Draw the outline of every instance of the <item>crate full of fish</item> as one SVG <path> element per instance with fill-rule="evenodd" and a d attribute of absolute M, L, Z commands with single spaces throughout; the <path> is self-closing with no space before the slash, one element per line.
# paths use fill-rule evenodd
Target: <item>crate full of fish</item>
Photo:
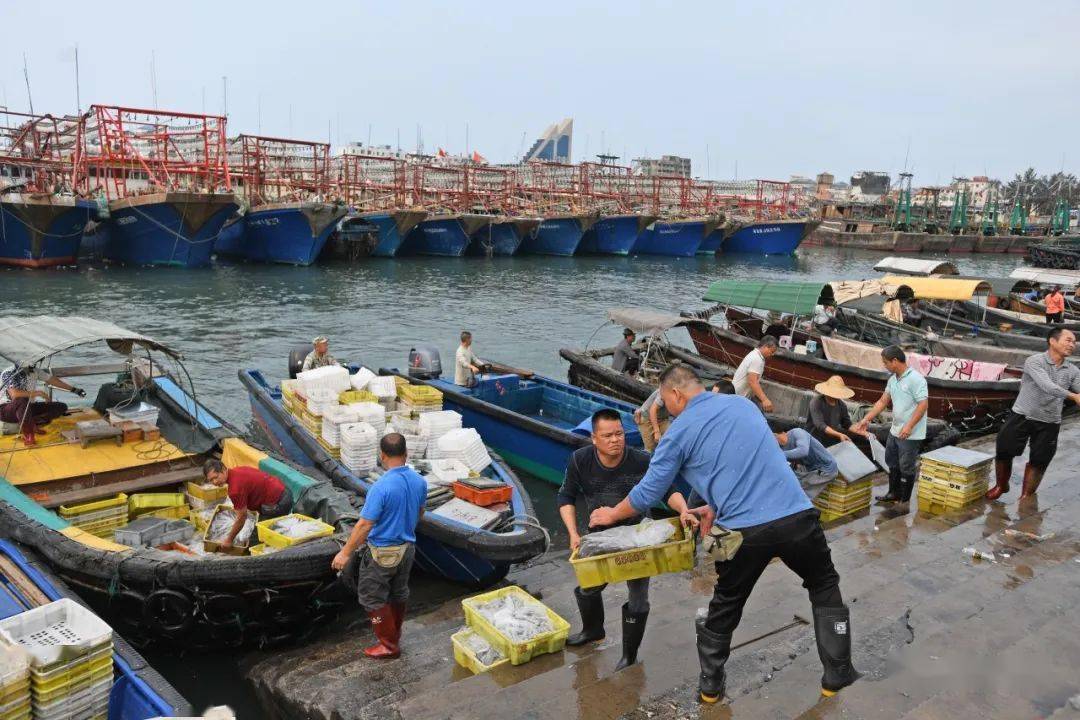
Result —
<path fill-rule="evenodd" d="M 257 512 L 249 511 L 240 532 L 235 536 L 231 547 L 223 547 L 222 543 L 229 533 L 236 519 L 237 514 L 234 508 L 219 505 L 214 511 L 207 525 L 203 538 L 203 547 L 208 552 L 218 552 L 234 555 L 248 555 L 248 548 L 256 534 L 256 527 L 259 520 Z"/>
<path fill-rule="evenodd" d="M 453 634 L 451 638 L 455 661 L 461 666 L 476 674 L 487 672 L 498 666 L 504 665 L 509 661 L 507 657 L 494 648 L 484 637 L 471 628 L 466 627 Z"/>
<path fill-rule="evenodd" d="M 569 632 L 569 623 L 549 608 L 516 585 L 463 599 L 462 603 L 467 625 L 485 639 L 496 651 L 509 658 L 512 665 L 520 665 L 541 654 L 558 652 L 564 648 Z"/>
<path fill-rule="evenodd" d="M 280 517 L 267 519 L 257 523 L 257 533 L 259 542 L 275 548 L 283 548 L 324 537 L 328 537 L 334 534 L 334 527 L 317 519 L 299 514 L 291 514 Z"/>
<path fill-rule="evenodd" d="M 636 525 L 621 526 L 585 535 L 578 549 L 569 558 L 581 588 L 589 588 L 604 584 L 692 570 L 695 562 L 693 537 L 686 532 L 677 517 L 658 521 L 646 520 Z"/>

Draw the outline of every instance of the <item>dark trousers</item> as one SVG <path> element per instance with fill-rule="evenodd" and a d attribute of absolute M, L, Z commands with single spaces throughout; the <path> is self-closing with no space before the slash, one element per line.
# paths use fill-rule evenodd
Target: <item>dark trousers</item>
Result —
<path fill-rule="evenodd" d="M 628 608 L 631 613 L 641 613 L 648 612 L 650 607 L 649 600 L 649 591 L 650 579 L 648 577 L 639 579 L 629 580 L 626 582 L 628 590 Z M 584 596 L 600 595 L 607 586 L 607 584 L 602 585 L 580 590 Z"/>
<path fill-rule="evenodd" d="M 708 630 L 725 635 L 733 632 L 740 621 L 744 606 L 756 583 L 771 560 L 777 557 L 801 578 L 814 607 L 842 607 L 843 602 L 839 586 L 839 576 L 833 565 L 828 544 L 820 524 L 818 510 L 807 510 L 769 523 L 742 529 L 743 543 L 733 560 L 716 563 L 717 581 L 705 624 Z"/>
<path fill-rule="evenodd" d="M 293 500 L 289 490 L 285 487 L 278 501 L 273 505 L 263 505 L 259 510 L 260 516 L 260 520 L 264 519 L 280 517 L 290 513 L 293 505 Z"/>
<path fill-rule="evenodd" d="M 885 457 L 889 472 L 889 489 L 892 494 L 899 496 L 905 501 L 909 500 L 918 470 L 919 455 L 923 440 L 902 439 L 890 433 L 885 448 Z"/>
<path fill-rule="evenodd" d="M 1050 313 L 1045 313 L 1046 322 L 1049 324 L 1064 324 L 1064 313 L 1062 312 Z"/>
<path fill-rule="evenodd" d="M 42 425 L 63 416 L 68 411 L 68 406 L 60 402 L 31 402 L 29 398 L 24 397 L 15 399 L 0 406 L 0 421 L 15 424 L 20 424 L 20 431 L 25 433 L 32 431 L 36 425 Z"/>
<path fill-rule="evenodd" d="M 401 561 L 396 567 L 390 568 L 381 567 L 373 558 L 369 546 L 365 545 L 354 555 L 355 570 L 347 566 L 341 576 L 348 586 L 354 581 L 359 604 L 365 611 L 373 612 L 390 603 L 407 603 L 409 596 L 409 587 L 408 583 L 415 556 L 415 545 L 410 543 Z M 346 577 L 351 571 L 355 573 L 354 580 Z"/>

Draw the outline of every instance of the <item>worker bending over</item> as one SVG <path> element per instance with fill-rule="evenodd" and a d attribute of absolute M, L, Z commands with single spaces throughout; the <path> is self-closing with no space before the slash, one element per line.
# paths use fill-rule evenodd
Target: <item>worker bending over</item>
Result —
<path fill-rule="evenodd" d="M 230 531 L 221 544 L 224 547 L 231 547 L 244 526 L 250 510 L 259 513 L 260 520 L 287 515 L 292 510 L 293 499 L 290 493 L 279 478 L 250 466 L 239 466 L 229 469 L 218 459 L 209 459 L 203 465 L 203 476 L 216 487 L 228 486 L 228 494 L 237 516 Z"/>
<path fill-rule="evenodd" d="M 400 641 L 409 593 L 408 581 L 414 561 L 417 526 L 423 515 L 427 494 L 427 482 L 412 469 L 406 466 L 406 441 L 400 433 L 389 433 L 380 440 L 380 464 L 385 470 L 368 492 L 358 521 L 345 545 L 332 561 L 332 569 L 342 571 L 351 560 L 356 566 L 356 584 L 359 604 L 368 612 L 377 643 L 363 650 L 366 656 L 378 659 L 396 658 L 400 653 Z"/>
<path fill-rule="evenodd" d="M 649 465 L 649 455 L 642 450 L 626 446 L 624 429 L 618 412 L 605 408 L 592 415 L 592 445 L 577 449 L 571 456 L 557 499 L 560 514 L 569 534 L 571 549 L 576 551 L 582 542 L 577 529 L 575 506 L 578 499 L 583 500 L 589 513 L 602 506 L 615 504 L 625 496 L 643 476 Z M 630 599 L 622 607 L 622 657 L 615 668 L 619 670 L 635 663 L 649 613 L 649 578 L 626 581 Z M 574 592 L 582 620 L 582 631 L 568 638 L 567 645 L 578 646 L 606 637 L 602 593 L 606 585 L 584 589 L 577 587 Z M 682 516 L 688 516 L 685 500 L 679 492 L 671 492 L 666 499 L 670 507 Z M 620 525 L 631 525 L 640 522 L 644 513 L 638 513 L 609 525 L 593 526 L 592 531 Z"/>
<path fill-rule="evenodd" d="M 804 490 L 812 500 L 838 475 L 838 467 L 835 459 L 822 444 L 807 431 L 801 428 L 794 428 L 789 431 L 774 433 L 779 445 Z"/>
<path fill-rule="evenodd" d="M 746 600 L 769 562 L 777 557 L 801 578 L 812 602 L 818 650 L 823 666 L 822 693 L 829 696 L 859 678 L 851 663 L 850 615 L 840 593 L 839 580 L 818 515 L 787 463 L 763 416 L 745 398 L 707 392 L 693 370 L 683 365 L 671 365 L 659 377 L 666 407 L 676 418 L 658 445 L 645 476 L 618 505 L 592 511 L 591 525 L 606 526 L 641 513 L 656 504 L 679 475 L 708 503 L 691 511 L 701 517 L 704 527 L 720 526 L 741 532 L 743 542 L 736 552 L 723 543 L 715 554 L 717 581 L 706 617 L 697 619 L 697 642 L 701 674 L 699 680 L 700 700 L 712 704 L 722 699 L 725 688 L 724 666 L 730 653 L 733 632 L 739 623 Z"/>
<path fill-rule="evenodd" d="M 65 403 L 50 401 L 48 393 L 34 389 L 37 380 L 45 385 L 71 392 L 80 397 L 85 397 L 85 391 L 69 384 L 57 377 L 33 366 L 22 368 L 15 364 L 0 373 L 0 421 L 19 425 L 24 445 L 36 445 L 36 434 L 44 433 L 43 426 L 67 413 L 68 407 Z M 41 398 L 40 402 L 34 398 Z"/>

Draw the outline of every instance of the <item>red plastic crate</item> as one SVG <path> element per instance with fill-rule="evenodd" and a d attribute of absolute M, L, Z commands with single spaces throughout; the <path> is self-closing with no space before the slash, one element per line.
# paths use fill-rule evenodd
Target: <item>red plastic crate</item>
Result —
<path fill-rule="evenodd" d="M 452 486 L 453 492 L 456 497 L 479 506 L 485 507 L 504 502 L 509 502 L 512 498 L 512 488 L 509 484 L 498 488 L 484 489 L 477 489 L 459 482 L 454 482 Z"/>

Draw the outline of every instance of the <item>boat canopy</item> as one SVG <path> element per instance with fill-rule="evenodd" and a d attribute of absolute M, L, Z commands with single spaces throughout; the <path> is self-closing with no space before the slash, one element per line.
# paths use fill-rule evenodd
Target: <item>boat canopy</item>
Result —
<path fill-rule="evenodd" d="M 1006 297 L 1013 293 L 1021 293 L 1026 291 L 1032 287 L 1032 283 L 1027 280 L 1012 278 L 985 278 L 985 282 L 989 284 L 991 288 L 991 294 L 997 297 Z M 959 277 L 956 279 L 965 279 L 980 280 L 981 278 Z"/>
<path fill-rule="evenodd" d="M 1010 272 L 1010 278 L 1026 280 L 1033 283 L 1038 283 L 1042 285 L 1060 285 L 1064 289 L 1069 289 L 1080 286 L 1080 270 L 1053 270 L 1040 268 L 1020 267 Z"/>
<path fill-rule="evenodd" d="M 991 285 L 986 281 L 975 279 L 954 279 L 950 278 L 902 276 L 886 276 L 883 280 L 887 284 L 904 285 L 910 288 L 917 298 L 932 300 L 955 300 L 962 301 L 971 300 L 976 294 L 988 294 L 991 290 Z"/>
<path fill-rule="evenodd" d="M 958 275 L 958 268 L 952 262 L 927 259 L 889 256 L 885 258 L 874 267 L 875 271 L 904 275 L 919 276 L 950 275 Z"/>
<path fill-rule="evenodd" d="M 829 284 L 818 282 L 779 282 L 755 280 L 726 280 L 712 282 L 703 298 L 706 301 L 732 306 L 805 315 L 812 313 L 814 306 L 823 301 L 834 302 L 833 289 Z"/>
<path fill-rule="evenodd" d="M 181 359 L 181 354 L 151 338 L 122 328 L 112 323 L 85 317 L 73 316 L 43 316 L 0 316 L 0 357 L 21 367 L 33 365 L 61 351 L 98 341 L 105 341 L 113 351 L 130 355 L 135 345 L 164 352 L 177 359 Z"/>
<path fill-rule="evenodd" d="M 844 305 L 864 298 L 878 296 L 884 298 L 891 298 L 896 296 L 902 286 L 887 283 L 882 280 L 855 280 L 851 281 L 838 281 L 830 283 L 836 305 Z"/>
<path fill-rule="evenodd" d="M 637 308 L 616 308 L 608 310 L 607 316 L 610 322 L 631 329 L 637 334 L 650 335 L 658 335 L 685 322 L 686 318 L 672 314 Z"/>

